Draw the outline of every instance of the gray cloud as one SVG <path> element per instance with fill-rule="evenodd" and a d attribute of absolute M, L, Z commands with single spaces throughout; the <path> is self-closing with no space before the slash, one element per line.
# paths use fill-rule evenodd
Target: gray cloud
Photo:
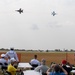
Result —
<path fill-rule="evenodd" d="M 48 27 L 55 28 L 63 27 L 62 26 L 62 24 L 55 21 L 56 22 L 52 22 L 48 23 Z"/>
<path fill-rule="evenodd" d="M 39 28 L 37 24 L 33 24 L 31 28 L 33 30 L 39 30 Z"/>

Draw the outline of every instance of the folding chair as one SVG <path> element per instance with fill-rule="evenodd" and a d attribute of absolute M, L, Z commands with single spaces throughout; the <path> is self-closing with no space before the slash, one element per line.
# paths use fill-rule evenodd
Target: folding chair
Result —
<path fill-rule="evenodd" d="M 39 65 L 37 64 L 33 64 L 30 66 L 32 66 L 31 70 L 33 70 Z"/>
<path fill-rule="evenodd" d="M 2 63 L 0 63 L 0 68 L 2 72 L 3 75 L 9 75 L 5 73 L 7 72 L 6 71 L 7 67 L 5 65 L 4 67 Z M 8 65 L 5 63 L 4 63 L 4 64 Z"/>

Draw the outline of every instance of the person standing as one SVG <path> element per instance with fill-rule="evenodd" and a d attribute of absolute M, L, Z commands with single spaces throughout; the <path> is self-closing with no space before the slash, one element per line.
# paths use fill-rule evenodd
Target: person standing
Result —
<path fill-rule="evenodd" d="M 6 54 L 6 56 L 8 59 L 9 60 L 12 58 L 14 58 L 18 63 L 19 61 L 17 54 L 14 50 L 14 48 L 10 48 L 10 52 L 9 50 Z"/>

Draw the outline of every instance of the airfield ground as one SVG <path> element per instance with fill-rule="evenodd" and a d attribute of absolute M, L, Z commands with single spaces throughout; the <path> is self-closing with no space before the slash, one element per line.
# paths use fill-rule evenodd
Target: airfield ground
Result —
<path fill-rule="evenodd" d="M 49 66 L 51 62 L 53 62 L 61 64 L 61 61 L 64 59 L 71 63 L 72 64 L 74 64 L 75 66 L 75 59 L 74 52 L 30 52 L 20 51 L 16 51 L 18 55 L 20 62 L 28 62 L 32 59 L 35 54 L 38 55 L 38 59 L 40 62 L 42 58 L 45 58 L 46 60 L 47 65 Z M 2 53 L 6 53 L 8 51 L 0 51 L 0 55 Z"/>

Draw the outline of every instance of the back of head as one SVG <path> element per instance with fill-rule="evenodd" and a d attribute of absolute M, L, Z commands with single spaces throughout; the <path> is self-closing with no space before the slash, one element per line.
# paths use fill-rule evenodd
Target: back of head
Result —
<path fill-rule="evenodd" d="M 62 60 L 62 64 L 66 64 L 68 62 L 66 60 Z"/>
<path fill-rule="evenodd" d="M 37 55 L 34 55 L 34 58 L 37 59 Z"/>
<path fill-rule="evenodd" d="M 10 61 L 11 63 L 16 62 L 15 58 L 11 58 Z"/>
<path fill-rule="evenodd" d="M 45 65 L 46 61 L 44 58 L 41 60 L 41 64 L 44 65 Z"/>
<path fill-rule="evenodd" d="M 12 47 L 9 49 L 13 51 L 15 49 Z"/>
<path fill-rule="evenodd" d="M 57 72 L 61 71 L 60 70 L 60 67 L 57 63 L 54 67 L 54 71 Z"/>

